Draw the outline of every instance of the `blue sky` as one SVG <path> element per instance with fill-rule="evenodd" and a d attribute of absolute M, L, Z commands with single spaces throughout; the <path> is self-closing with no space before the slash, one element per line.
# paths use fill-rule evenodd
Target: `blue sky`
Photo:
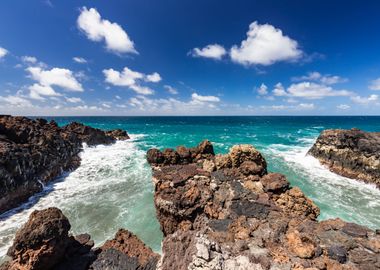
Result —
<path fill-rule="evenodd" d="M 0 5 L 0 113 L 23 115 L 380 115 L 380 6 L 379 1 L 280 1 L 165 0 L 161 1 L 134 0 L 126 1 L 109 1 L 3 0 Z"/>

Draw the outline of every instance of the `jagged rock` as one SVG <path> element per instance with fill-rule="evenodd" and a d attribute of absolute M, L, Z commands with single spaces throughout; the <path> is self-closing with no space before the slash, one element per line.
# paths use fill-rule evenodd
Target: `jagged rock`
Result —
<path fill-rule="evenodd" d="M 260 153 L 251 146 L 233 146 L 228 155 L 216 155 L 184 162 L 180 160 L 178 165 L 151 162 L 153 170 L 153 180 L 155 187 L 154 199 L 158 219 L 165 236 L 162 245 L 162 256 L 159 269 L 163 270 L 176 269 L 296 269 L 376 269 L 378 262 L 380 243 L 380 235 L 366 228 L 337 219 L 318 222 L 319 208 L 296 187 L 291 188 L 284 175 L 273 173 L 267 174 L 265 160 Z M 180 153 L 187 153 L 187 148 L 181 147 Z M 149 153 L 155 153 L 156 159 L 158 150 L 149 150 Z"/>
<path fill-rule="evenodd" d="M 106 258 L 108 257 L 101 254 L 110 250 L 115 250 L 131 258 L 135 261 L 137 266 L 134 268 L 124 268 L 127 269 L 154 269 L 160 257 L 159 255 L 155 253 L 148 247 L 139 239 L 135 235 L 128 231 L 121 228 L 116 234 L 114 239 L 106 241 L 100 248 L 102 250 L 100 254 L 101 257 L 100 260 L 103 260 L 104 256 Z M 96 265 L 98 262 L 99 257 L 94 263 Z M 123 267 L 119 269 L 124 269 Z"/>
<path fill-rule="evenodd" d="M 380 132 L 365 132 L 357 129 L 345 130 L 336 130 L 324 130 L 319 136 L 317 140 L 308 153 L 317 158 L 320 162 L 328 167 L 332 171 L 343 176 L 351 178 L 363 180 L 365 182 L 374 184 L 380 189 Z"/>
<path fill-rule="evenodd" d="M 105 131 L 105 134 L 110 137 L 117 140 L 125 140 L 130 139 L 130 138 L 128 134 L 125 130 L 118 129 L 114 129 L 116 130 Z"/>
<path fill-rule="evenodd" d="M 9 249 L 8 254 L 12 259 L 9 269 L 50 269 L 63 259 L 67 248 L 70 243 L 70 239 L 68 235 L 70 228 L 70 224 L 68 220 L 58 208 L 50 208 L 40 211 L 34 211 L 30 216 L 28 221 L 16 234 L 12 247 Z"/>
<path fill-rule="evenodd" d="M 178 146 L 175 150 L 170 148 L 166 149 L 162 152 L 157 149 L 150 149 L 147 153 L 147 159 L 148 163 L 155 166 L 170 165 L 174 165 L 194 163 L 198 160 L 213 159 L 215 155 L 212 144 L 207 140 L 201 142 L 198 146 L 191 148 L 187 148 L 183 146 Z"/>
<path fill-rule="evenodd" d="M 35 211 L 31 214 L 27 223 L 17 232 L 13 245 L 8 252 L 11 260 L 2 264 L 0 269 L 5 270 L 85 270 L 90 269 L 94 270 L 117 269 L 123 270 L 127 269 L 136 270 L 155 270 L 160 256 L 154 252 L 129 231 L 121 229 L 117 232 L 114 239 L 106 241 L 100 248 L 93 249 L 94 244 L 89 234 L 82 234 L 74 237 L 69 235 L 70 225 L 68 220 L 58 208 L 49 208 L 41 211 Z"/>
<path fill-rule="evenodd" d="M 42 191 L 43 184 L 59 176 L 65 171 L 69 171 L 78 167 L 80 163 L 79 153 L 82 148 L 82 142 L 86 142 L 91 145 L 102 143 L 110 143 L 117 139 L 128 138 L 127 132 L 119 130 L 107 132 L 107 136 L 103 131 L 76 123 L 60 128 L 55 121 L 48 122 L 44 119 L 40 119 L 32 120 L 25 117 L 0 116 L 0 213 L 4 212 L 19 205 L 35 193 Z"/>

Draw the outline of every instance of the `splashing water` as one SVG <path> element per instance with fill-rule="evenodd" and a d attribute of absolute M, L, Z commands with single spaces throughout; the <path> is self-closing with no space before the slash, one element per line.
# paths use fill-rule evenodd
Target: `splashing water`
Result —
<path fill-rule="evenodd" d="M 101 244 L 104 240 L 112 238 L 119 228 L 126 228 L 133 232 L 156 251 L 159 251 L 162 237 L 157 220 L 155 218 L 155 209 L 153 203 L 153 187 L 151 181 L 151 171 L 145 160 L 145 152 L 137 148 L 133 139 L 128 141 L 119 141 L 112 145 L 108 146 L 85 147 L 80 155 L 82 160 L 78 169 L 45 186 L 44 191 L 31 198 L 27 203 L 0 216 L 0 256 L 4 256 L 12 240 L 17 229 L 26 222 L 32 211 L 54 206 L 60 208 L 69 219 L 72 226 L 72 234 L 89 232 L 97 245 Z"/>

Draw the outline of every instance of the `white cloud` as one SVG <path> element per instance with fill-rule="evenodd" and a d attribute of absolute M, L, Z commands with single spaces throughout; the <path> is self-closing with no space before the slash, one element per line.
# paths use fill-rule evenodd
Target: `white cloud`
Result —
<path fill-rule="evenodd" d="M 75 61 L 77 63 L 83 64 L 87 63 L 87 60 L 81 57 L 73 57 L 73 61 Z"/>
<path fill-rule="evenodd" d="M 288 95 L 285 90 L 282 84 L 281 83 L 277 83 L 275 86 L 274 90 L 272 91 L 273 93 L 273 95 L 278 96 L 286 96 Z"/>
<path fill-rule="evenodd" d="M 352 93 L 346 90 L 336 90 L 329 86 L 328 86 L 321 84 L 310 82 L 299 82 L 301 83 L 291 84 L 287 89 L 287 95 L 295 97 L 298 97 L 310 99 L 320 99 L 325 97 L 342 96 L 350 96 Z"/>
<path fill-rule="evenodd" d="M 257 91 L 259 95 L 267 95 L 268 93 L 268 88 L 263 82 L 260 87 L 259 87 Z"/>
<path fill-rule="evenodd" d="M 37 63 L 37 58 L 32 56 L 22 56 L 22 61 L 25 63 L 33 64 Z"/>
<path fill-rule="evenodd" d="M 110 84 L 117 86 L 123 86 L 128 87 L 134 91 L 139 94 L 148 95 L 155 93 L 151 88 L 144 86 L 139 85 L 142 81 L 155 82 L 159 82 L 161 79 L 160 75 L 156 72 L 149 75 L 146 75 L 142 73 L 138 72 L 132 70 L 126 67 L 120 72 L 113 69 L 106 69 L 102 71 L 105 76 L 105 81 Z"/>
<path fill-rule="evenodd" d="M 341 105 L 337 105 L 337 109 L 342 110 L 347 110 L 351 108 L 349 105 L 345 104 L 339 104 Z"/>
<path fill-rule="evenodd" d="M 0 59 L 4 57 L 4 56 L 8 54 L 8 51 L 4 48 L 0 47 Z"/>
<path fill-rule="evenodd" d="M 83 92 L 82 86 L 73 75 L 73 72 L 67 69 L 59 68 L 54 68 L 50 70 L 44 70 L 39 67 L 30 67 L 26 69 L 31 75 L 31 79 L 38 81 L 40 85 L 45 86 L 54 86 L 52 85 L 58 86 L 70 91 L 74 91 Z"/>
<path fill-rule="evenodd" d="M 29 97 L 33 99 L 40 100 L 45 100 L 45 99 L 43 96 L 55 97 L 53 96 L 62 96 L 54 90 L 51 86 L 45 85 L 41 85 L 36 83 L 29 87 L 30 92 Z"/>
<path fill-rule="evenodd" d="M 273 111 L 271 110 L 277 111 L 281 111 L 285 110 L 292 111 L 302 111 L 313 110 L 316 108 L 314 104 L 312 103 L 301 103 L 297 105 L 274 105 L 266 106 L 266 105 L 259 107 L 265 111 Z"/>
<path fill-rule="evenodd" d="M 299 59 L 303 53 L 298 47 L 298 42 L 284 35 L 281 30 L 269 24 L 260 25 L 256 21 L 250 24 L 247 34 L 247 39 L 242 41 L 240 47 L 236 45 L 231 48 L 230 55 L 232 60 L 238 63 L 246 65 L 270 65 L 279 61 L 287 61 Z"/>
<path fill-rule="evenodd" d="M 151 74 L 146 76 L 146 81 L 151 82 L 157 83 L 158 82 L 162 80 L 161 75 L 156 72 L 155 72 Z"/>
<path fill-rule="evenodd" d="M 206 47 L 199 49 L 201 48 L 195 48 L 193 49 L 191 54 L 195 57 L 201 57 L 210 58 L 214 59 L 219 60 L 226 54 L 226 51 L 223 46 L 216 44 L 210 44 L 212 45 L 207 45 Z"/>
<path fill-rule="evenodd" d="M 121 100 L 121 97 L 118 95 L 116 95 L 115 98 L 119 100 Z"/>
<path fill-rule="evenodd" d="M 23 97 L 15 95 L 14 96 L 10 95 L 6 96 L 7 97 L 0 96 L 0 102 L 5 102 L 5 103 L 14 107 L 23 108 L 28 107 L 32 107 L 32 106 L 31 102 Z"/>
<path fill-rule="evenodd" d="M 317 81 L 321 83 L 326 85 L 330 85 L 334 84 L 347 82 L 348 80 L 339 76 L 326 74 L 327 75 L 322 75 L 321 73 L 317 72 L 313 71 L 315 72 L 309 72 L 307 75 L 299 77 L 293 77 L 292 80 L 295 81 Z"/>
<path fill-rule="evenodd" d="M 191 97 L 192 97 L 192 101 L 195 102 L 220 102 L 220 98 L 217 98 L 219 97 L 208 95 L 210 96 L 203 96 L 196 93 L 193 93 Z"/>
<path fill-rule="evenodd" d="M 112 23 L 106 19 L 102 19 L 101 16 L 95 8 L 88 9 L 85 7 L 83 7 L 79 16 L 77 20 L 77 24 L 80 30 L 82 30 L 90 40 L 99 42 L 103 40 L 105 41 L 106 47 L 109 51 L 116 53 L 137 53 L 134 47 L 134 43 L 120 25 L 116 23 Z"/>
<path fill-rule="evenodd" d="M 80 103 L 84 101 L 80 98 L 76 97 L 65 97 L 68 102 L 73 103 Z"/>
<path fill-rule="evenodd" d="M 169 93 L 173 95 L 177 95 L 178 94 L 178 90 L 173 87 L 169 85 L 164 85 L 164 87 Z"/>
<path fill-rule="evenodd" d="M 351 97 L 351 100 L 356 103 L 360 104 L 365 105 L 372 103 L 377 103 L 378 100 L 379 102 L 379 96 L 373 94 L 367 97 L 355 96 Z"/>
<path fill-rule="evenodd" d="M 379 78 L 377 79 L 376 79 L 370 82 L 369 89 L 374 90 L 380 90 L 380 78 Z"/>

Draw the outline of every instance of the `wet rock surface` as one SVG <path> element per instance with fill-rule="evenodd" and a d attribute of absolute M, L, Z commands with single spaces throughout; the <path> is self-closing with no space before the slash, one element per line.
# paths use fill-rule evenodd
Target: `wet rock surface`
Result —
<path fill-rule="evenodd" d="M 186 148 L 168 149 L 162 152 L 156 149 L 148 150 L 147 160 L 152 166 L 155 189 L 154 200 L 160 225 L 165 236 L 162 246 L 162 256 L 158 269 L 272 269 L 380 269 L 380 235 L 367 228 L 337 219 L 318 222 L 319 208 L 296 187 L 292 188 L 284 175 L 273 173 L 268 173 L 264 157 L 251 145 L 234 146 L 227 155 L 215 155 L 209 142 L 203 142 L 199 145 L 208 145 L 208 155 L 194 154 L 194 148 Z"/>
<path fill-rule="evenodd" d="M 326 130 L 321 133 L 316 142 L 309 151 L 309 154 L 317 158 L 320 162 L 328 167 L 332 171 L 343 176 L 356 179 L 359 179 L 365 182 L 374 184 L 380 189 L 380 132 L 367 132 L 356 129 L 346 130 L 340 130 Z"/>
<path fill-rule="evenodd" d="M 32 120 L 24 117 L 0 116 L 0 214 L 25 202 L 32 195 L 42 190 L 44 184 L 60 175 L 65 171 L 69 171 L 78 167 L 80 163 L 79 153 L 82 149 L 82 143 L 85 142 L 91 145 L 112 143 L 117 139 L 127 139 L 128 136 L 125 131 L 118 130 L 106 132 L 77 123 L 73 123 L 67 126 L 59 127 L 56 122 L 52 121 L 49 122 L 43 119 Z"/>
<path fill-rule="evenodd" d="M 159 259 L 159 255 L 155 253 L 142 242 L 134 235 L 126 230 L 119 230 L 113 239 L 107 241 L 104 245 L 99 248 L 94 248 L 94 243 L 91 239 L 90 235 L 86 234 L 75 236 L 69 235 L 70 225 L 68 220 L 58 208 L 49 208 L 41 211 L 34 211 L 30 216 L 28 221 L 17 233 L 13 245 L 8 252 L 10 260 L 2 265 L 0 269 L 5 270 L 18 270 L 37 269 L 46 270 L 50 269 L 61 270 L 84 270 L 88 269 L 95 270 L 106 269 L 155 270 Z"/>

